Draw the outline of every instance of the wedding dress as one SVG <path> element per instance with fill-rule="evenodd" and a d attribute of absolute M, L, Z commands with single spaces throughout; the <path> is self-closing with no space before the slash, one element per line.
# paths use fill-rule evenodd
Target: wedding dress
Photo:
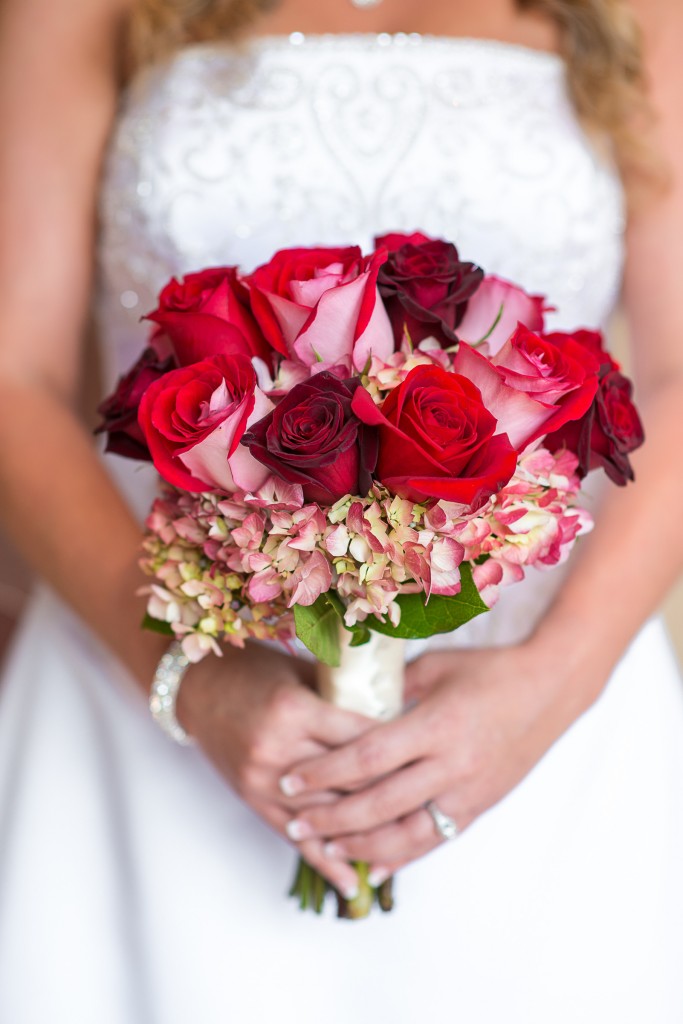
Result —
<path fill-rule="evenodd" d="M 55 596 L 43 588 L 32 602 L 9 662 L 0 703 L 0 1020 L 5 1024 L 318 1024 L 416 1024 L 435 1019 L 471 1024 L 678 1024 L 683 1018 L 683 707 L 679 675 L 660 623 L 647 624 L 622 660 L 598 703 L 567 732 L 520 785 L 460 837 L 400 872 L 395 913 L 356 924 L 302 914 L 285 895 L 297 855 L 233 795 L 197 750 L 177 748 L 158 731 L 127 674 Z M 564 65 L 559 57 L 490 41 L 408 36 L 302 37 L 197 45 L 138 76 L 124 99 L 104 170 L 97 309 L 107 389 L 136 357 L 147 329 L 139 321 L 168 277 L 215 264 L 258 265 L 281 246 L 354 243 L 368 247 L 375 232 L 416 229 L 456 241 L 462 256 L 546 296 L 557 309 L 548 322 L 569 327 L 604 324 L 618 295 L 623 253 L 623 196 L 615 173 L 578 124 L 568 100 Z M 506 592 L 497 608 L 442 644 L 501 644 L 525 636 L 561 582 L 562 572 L 539 574 Z M 109 470 L 142 517 L 154 491 L 150 471 L 108 456 Z M 610 616 L 629 595 L 616 595 Z"/>

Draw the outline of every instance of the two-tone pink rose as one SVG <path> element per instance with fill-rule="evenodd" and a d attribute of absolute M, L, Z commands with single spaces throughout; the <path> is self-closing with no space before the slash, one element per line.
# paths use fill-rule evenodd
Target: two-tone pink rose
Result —
<path fill-rule="evenodd" d="M 270 411 L 272 403 L 258 387 L 255 372 L 249 360 L 239 355 L 217 355 L 166 374 L 148 387 L 140 403 L 139 422 L 156 468 L 162 477 L 174 486 L 192 492 L 215 491 L 256 491 L 268 477 L 268 470 L 254 459 L 241 442 L 247 427 Z"/>
<path fill-rule="evenodd" d="M 365 258 L 358 247 L 341 248 L 308 248 L 281 250 L 267 263 L 245 278 L 254 315 L 268 343 L 285 359 L 294 360 L 310 368 L 311 372 L 337 367 L 346 375 L 362 371 L 371 356 L 387 359 L 395 349 L 391 326 L 377 289 L 377 279 L 380 268 L 387 255 L 383 249 Z"/>

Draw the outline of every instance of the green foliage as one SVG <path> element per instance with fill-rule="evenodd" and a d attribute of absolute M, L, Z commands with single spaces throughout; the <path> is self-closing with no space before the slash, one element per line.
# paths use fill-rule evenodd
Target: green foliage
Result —
<path fill-rule="evenodd" d="M 349 630 L 353 634 L 350 644 L 353 648 L 369 642 L 371 631 L 405 639 L 421 639 L 440 633 L 451 632 L 488 610 L 473 581 L 471 566 L 463 562 L 461 569 L 462 588 L 460 594 L 452 597 L 433 595 L 426 604 L 424 594 L 403 595 L 396 599 L 401 609 L 401 619 L 397 628 L 387 621 L 383 623 L 371 616 Z M 340 628 L 343 624 L 344 605 L 336 593 L 332 591 L 320 596 L 312 606 L 294 606 L 296 634 L 318 660 L 332 667 L 339 667 L 341 658 Z"/>
<path fill-rule="evenodd" d="M 174 632 L 170 624 L 164 621 L 154 618 L 147 613 L 146 613 L 141 624 L 143 629 L 174 638 L 175 636 Z"/>
<path fill-rule="evenodd" d="M 293 609 L 297 636 L 319 661 L 332 667 L 339 667 L 341 659 L 340 636 L 340 625 L 342 621 L 341 601 L 336 594 L 329 592 L 320 596 L 312 606 L 295 605 Z"/>
<path fill-rule="evenodd" d="M 383 623 L 371 616 L 363 624 L 371 629 L 386 635 L 409 639 L 417 639 L 426 638 L 438 633 L 448 633 L 458 628 L 477 616 L 489 610 L 473 582 L 471 569 L 468 563 L 463 563 L 460 568 L 461 572 L 462 588 L 460 594 L 453 597 L 433 595 L 425 605 L 425 594 L 402 595 L 396 600 L 401 608 L 401 619 L 397 628 L 389 622 Z"/>

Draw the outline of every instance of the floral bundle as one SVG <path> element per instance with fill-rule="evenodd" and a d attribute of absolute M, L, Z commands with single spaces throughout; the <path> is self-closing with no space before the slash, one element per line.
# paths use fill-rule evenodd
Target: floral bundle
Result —
<path fill-rule="evenodd" d="M 101 408 L 110 452 L 152 461 L 167 486 L 149 515 L 142 566 L 155 580 L 150 589 L 148 621 L 171 629 L 192 661 L 219 650 L 219 640 L 241 645 L 248 639 L 302 640 L 322 663 L 338 666 L 346 649 L 366 645 L 374 634 L 407 639 L 451 631 L 495 604 L 500 587 L 523 579 L 527 566 L 551 567 L 566 559 L 577 536 L 590 528 L 590 517 L 577 503 L 581 478 L 600 465 L 618 485 L 633 478 L 628 456 L 644 439 L 630 386 L 596 331 L 545 332 L 545 301 L 460 259 L 455 245 L 417 233 L 380 236 L 369 256 L 356 247 L 284 249 L 249 275 L 232 266 L 204 271 L 167 284 L 150 319 L 154 326 L 145 352 Z"/>

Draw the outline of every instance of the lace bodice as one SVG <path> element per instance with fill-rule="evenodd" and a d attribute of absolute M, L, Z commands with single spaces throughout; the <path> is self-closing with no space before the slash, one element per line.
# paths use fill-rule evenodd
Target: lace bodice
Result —
<path fill-rule="evenodd" d="M 238 263 L 250 269 L 281 247 L 296 244 L 369 244 L 374 233 L 391 229 L 417 229 L 456 241 L 463 256 L 549 296 L 565 325 L 603 322 L 616 295 L 621 265 L 622 197 L 617 179 L 592 148 L 576 120 L 567 97 L 564 66 L 560 57 L 492 41 L 412 36 L 293 36 L 257 39 L 242 45 L 214 44 L 191 47 L 140 76 L 127 93 L 111 144 L 102 195 L 101 276 L 99 310 L 107 367 L 113 373 L 127 362 L 142 337 L 139 317 L 153 307 L 155 294 L 168 276 L 212 265 Z"/>
<path fill-rule="evenodd" d="M 357 243 L 367 248 L 376 232 L 417 229 L 455 241 L 463 257 L 546 296 L 559 311 L 550 318 L 565 327 L 602 324 L 612 309 L 622 272 L 623 199 L 618 177 L 580 128 L 567 95 L 565 69 L 560 57 L 493 41 L 406 35 L 311 36 L 296 33 L 288 37 L 265 37 L 240 44 L 204 44 L 188 48 L 137 77 L 125 96 L 108 155 L 101 197 L 100 273 L 97 312 L 107 387 L 135 359 L 147 328 L 139 318 L 154 307 L 157 292 L 169 277 L 214 264 L 239 264 L 249 270 L 283 246 Z M 114 459 L 120 483 L 143 512 L 150 496 L 141 475 Z"/>

